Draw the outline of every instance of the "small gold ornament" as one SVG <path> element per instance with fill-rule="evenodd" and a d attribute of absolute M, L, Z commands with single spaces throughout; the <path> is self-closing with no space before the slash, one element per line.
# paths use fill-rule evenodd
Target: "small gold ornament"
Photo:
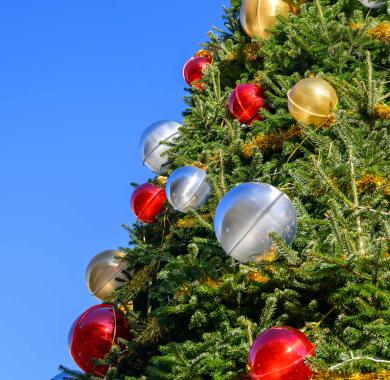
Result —
<path fill-rule="evenodd" d="M 211 60 L 211 64 L 213 61 L 213 57 L 212 53 L 208 50 L 202 49 L 203 50 L 199 50 L 197 53 L 196 52 L 194 56 L 197 57 L 202 57 L 209 58 Z"/>
<path fill-rule="evenodd" d="M 375 112 L 378 117 L 384 120 L 390 120 L 390 105 L 384 104 L 385 103 L 381 103 L 375 106 Z"/>
<path fill-rule="evenodd" d="M 301 80 L 292 87 L 287 93 L 288 99 L 288 105 L 289 111 L 295 120 L 299 121 L 305 124 L 319 125 L 325 123 L 331 116 L 332 111 L 337 107 L 338 99 L 335 89 L 325 80 L 318 78 L 307 78 Z"/>
<path fill-rule="evenodd" d="M 278 15 L 288 19 L 289 9 L 289 4 L 281 0 L 243 0 L 240 12 L 240 16 L 241 24 L 246 33 L 251 37 L 267 38 L 270 34 L 266 31 L 276 25 Z"/>
<path fill-rule="evenodd" d="M 373 38 L 379 40 L 384 43 L 389 43 L 390 41 L 390 22 L 386 21 L 385 21 L 374 27 L 368 30 L 368 34 Z"/>

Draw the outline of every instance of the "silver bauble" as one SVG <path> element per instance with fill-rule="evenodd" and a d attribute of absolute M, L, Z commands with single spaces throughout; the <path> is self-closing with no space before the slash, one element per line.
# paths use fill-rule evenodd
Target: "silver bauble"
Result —
<path fill-rule="evenodd" d="M 272 252 L 272 241 L 268 233 L 273 232 L 278 234 L 290 244 L 296 236 L 297 226 L 296 210 L 287 195 L 271 185 L 263 183 L 247 183 L 236 186 L 224 196 L 217 207 L 214 222 L 216 237 L 227 254 L 241 262 L 258 261 L 268 257 Z"/>
<path fill-rule="evenodd" d="M 168 200 L 175 210 L 176 210 L 186 213 L 191 210 L 197 210 L 207 202 L 211 190 L 205 170 L 191 166 L 185 166 L 175 170 L 169 177 L 166 186 L 166 192 Z"/>
<path fill-rule="evenodd" d="M 66 374 L 62 372 L 62 373 L 59 374 L 52 379 L 53 380 L 74 380 L 75 378 L 71 375 Z M 81 375 L 83 373 L 76 371 L 72 371 L 74 372 Z"/>
<path fill-rule="evenodd" d="M 362 4 L 367 7 L 373 9 L 378 8 L 387 3 L 385 2 L 387 1 L 377 0 L 359 0 L 361 4 Z"/>
<path fill-rule="evenodd" d="M 167 169 L 168 159 L 167 155 L 163 153 L 169 150 L 169 146 L 161 143 L 162 141 L 166 142 L 170 142 L 178 136 L 181 125 L 179 123 L 172 121 L 160 121 L 151 125 L 146 129 L 141 138 L 141 146 L 143 163 L 153 171 L 158 174 L 162 173 Z"/>
<path fill-rule="evenodd" d="M 106 250 L 96 255 L 90 262 L 86 271 L 86 279 L 87 285 L 93 295 L 104 302 L 111 301 L 113 292 L 119 287 L 123 286 L 123 282 L 116 280 L 118 279 L 127 280 L 127 277 L 122 272 L 127 267 L 126 263 L 117 259 L 126 256 L 126 254 L 117 250 Z"/>

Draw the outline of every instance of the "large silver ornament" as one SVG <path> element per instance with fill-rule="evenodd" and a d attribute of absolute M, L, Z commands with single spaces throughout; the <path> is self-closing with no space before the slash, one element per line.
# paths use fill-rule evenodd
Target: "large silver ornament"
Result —
<path fill-rule="evenodd" d="M 151 125 L 146 129 L 141 138 L 141 147 L 144 166 L 145 165 L 150 168 L 154 173 L 161 174 L 168 168 L 168 157 L 164 153 L 169 150 L 169 146 L 160 142 L 170 142 L 178 136 L 181 125 L 179 123 L 172 121 L 160 121 Z"/>
<path fill-rule="evenodd" d="M 216 236 L 225 252 L 240 262 L 259 261 L 269 256 L 272 252 L 272 241 L 268 233 L 273 232 L 278 234 L 290 244 L 294 240 L 297 230 L 297 222 L 296 211 L 290 199 L 282 192 L 271 185 L 263 183 L 247 183 L 236 186 L 224 196 L 217 207 L 214 222 Z"/>
<path fill-rule="evenodd" d="M 119 287 L 123 286 L 123 282 L 117 280 L 117 279 L 128 280 L 123 271 L 127 267 L 126 263 L 117 259 L 126 256 L 125 253 L 117 250 L 106 250 L 96 255 L 90 262 L 86 271 L 86 279 L 87 285 L 93 295 L 104 302 L 111 301 L 113 292 Z"/>
<path fill-rule="evenodd" d="M 71 375 L 66 374 L 63 372 L 59 374 L 52 379 L 53 380 L 74 380 L 75 378 Z M 78 374 L 82 375 L 82 373 L 77 371 L 72 371 Z"/>
<path fill-rule="evenodd" d="M 191 210 L 197 210 L 206 203 L 210 194 L 211 190 L 205 170 L 191 166 L 185 166 L 175 170 L 169 177 L 166 186 L 166 192 L 168 200 L 175 210 L 176 210 L 186 213 Z"/>
<path fill-rule="evenodd" d="M 361 4 L 362 4 L 367 7 L 373 9 L 378 8 L 387 3 L 385 2 L 387 1 L 377 0 L 359 0 Z"/>

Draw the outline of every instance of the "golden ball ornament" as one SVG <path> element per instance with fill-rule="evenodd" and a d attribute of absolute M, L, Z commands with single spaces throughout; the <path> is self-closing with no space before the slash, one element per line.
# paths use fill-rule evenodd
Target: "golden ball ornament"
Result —
<path fill-rule="evenodd" d="M 320 78 L 305 78 L 296 83 L 287 93 L 288 99 L 288 108 L 290 113 L 296 121 L 299 121 L 305 124 L 319 125 L 327 121 L 338 104 L 338 98 L 335 90 L 331 84 L 325 80 Z"/>
<path fill-rule="evenodd" d="M 128 279 L 123 272 L 127 265 L 122 261 L 119 260 L 127 255 L 123 252 L 118 250 L 106 250 L 96 255 L 90 262 L 86 271 L 86 279 L 87 285 L 92 294 L 103 302 L 111 301 L 113 293 L 119 287 L 123 286 L 123 282 L 117 279 L 126 280 Z"/>
<path fill-rule="evenodd" d="M 246 33 L 251 37 L 267 38 L 269 34 L 268 30 L 274 27 L 277 21 L 277 16 L 281 16 L 287 19 L 289 14 L 289 6 L 287 2 L 280 0 L 243 0 L 240 12 L 240 18 L 241 24 Z"/>

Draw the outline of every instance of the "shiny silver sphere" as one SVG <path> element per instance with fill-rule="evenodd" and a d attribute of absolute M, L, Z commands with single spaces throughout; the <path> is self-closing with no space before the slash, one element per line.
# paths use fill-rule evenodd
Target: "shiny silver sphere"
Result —
<path fill-rule="evenodd" d="M 86 279 L 87 285 L 92 294 L 103 302 L 111 301 L 113 292 L 119 287 L 123 286 L 123 282 L 116 280 L 118 279 L 127 280 L 127 277 L 122 273 L 127 265 L 125 262 L 116 260 L 127 255 L 125 253 L 117 250 L 106 250 L 96 255 L 90 262 L 86 271 Z"/>
<path fill-rule="evenodd" d="M 387 1 L 377 0 L 359 0 L 361 4 L 362 4 L 367 7 L 373 9 L 378 8 L 387 3 L 385 2 Z"/>
<path fill-rule="evenodd" d="M 178 136 L 181 125 L 179 123 L 172 121 L 160 121 L 151 125 L 146 129 L 141 138 L 141 147 L 143 163 L 155 173 L 160 174 L 166 170 L 168 166 L 168 157 L 164 153 L 169 150 L 169 146 L 161 143 L 162 141 L 166 142 L 170 142 Z"/>
<path fill-rule="evenodd" d="M 53 380 L 74 380 L 75 378 L 73 376 L 66 374 L 62 372 L 62 373 L 59 374 L 52 379 Z M 77 371 L 73 371 L 81 375 L 82 373 Z"/>
<path fill-rule="evenodd" d="M 185 166 L 175 170 L 169 177 L 166 186 L 166 192 L 168 200 L 175 210 L 176 210 L 186 213 L 191 210 L 196 210 L 203 206 L 208 200 L 211 190 L 210 184 L 209 184 L 205 170 L 191 166 Z"/>
<path fill-rule="evenodd" d="M 290 199 L 282 192 L 271 185 L 263 183 L 248 183 L 238 185 L 224 196 L 217 207 L 214 222 L 216 236 L 225 252 L 240 262 L 257 261 L 264 259 L 272 252 L 272 241 L 268 234 L 273 231 L 286 240 L 288 244 L 292 243 L 296 235 L 297 229 L 297 220 L 296 211 Z"/>

